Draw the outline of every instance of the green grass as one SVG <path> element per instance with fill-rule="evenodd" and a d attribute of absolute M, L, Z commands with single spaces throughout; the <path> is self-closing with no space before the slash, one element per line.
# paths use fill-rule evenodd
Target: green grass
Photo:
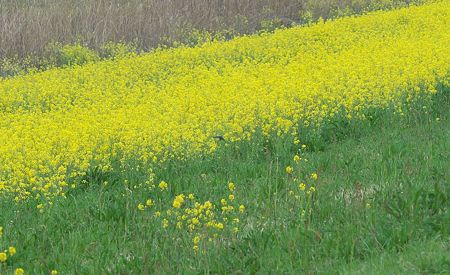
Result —
<path fill-rule="evenodd" d="M 189 161 L 173 161 L 157 169 L 155 183 L 165 179 L 169 184 L 169 192 L 163 193 L 157 190 L 150 191 L 138 185 L 146 180 L 143 173 L 131 165 L 128 173 L 108 174 L 92 172 L 81 187 L 68 193 L 68 199 L 59 199 L 41 213 L 36 207 L 37 201 L 15 204 L 5 198 L 0 201 L 0 223 L 6 233 L 0 242 L 1 248 L 14 245 L 18 252 L 7 264 L 0 267 L 0 274 L 7 273 L 17 267 L 23 267 L 28 274 L 47 274 L 54 268 L 62 274 L 89 274 L 206 273 L 259 273 L 356 274 L 419 274 L 446 273 L 450 271 L 449 243 L 450 217 L 448 212 L 450 168 L 450 96 L 447 89 L 430 100 L 424 100 L 410 106 L 402 117 L 389 110 L 372 112 L 370 119 L 363 121 L 345 121 L 338 119 L 325 125 L 320 131 L 304 130 L 301 139 L 308 147 L 300 152 L 303 159 L 298 165 L 292 160 L 300 145 L 294 145 L 291 138 L 265 140 L 260 138 L 237 144 L 226 144 L 214 155 Z M 149 197 L 158 198 L 170 205 L 174 196 L 180 193 L 193 193 L 203 201 L 210 200 L 215 202 L 228 195 L 227 184 L 230 180 L 236 183 L 236 202 L 246 204 L 246 212 L 241 218 L 240 232 L 236 235 L 225 234 L 216 241 L 201 247 L 201 253 L 195 254 L 192 249 L 192 235 L 174 230 L 166 230 L 152 216 L 152 210 L 138 211 L 136 205 Z M 299 191 L 294 177 L 316 187 L 317 191 L 308 196 Z M 293 176 L 287 175 L 285 168 L 289 165 L 294 167 Z M 315 181 L 308 177 L 315 171 L 320 177 Z M 123 184 L 124 179 L 129 179 L 129 187 Z M 300 200 L 295 200 L 295 194 L 299 194 Z"/>
<path fill-rule="evenodd" d="M 396 252 L 386 252 L 369 259 L 365 261 L 355 262 L 349 265 L 345 265 L 338 269 L 339 273 L 346 274 L 448 274 L 450 267 L 450 256 L 448 244 L 445 243 L 438 239 L 436 240 L 431 239 L 426 241 L 417 241 L 405 246 L 402 251 Z"/>

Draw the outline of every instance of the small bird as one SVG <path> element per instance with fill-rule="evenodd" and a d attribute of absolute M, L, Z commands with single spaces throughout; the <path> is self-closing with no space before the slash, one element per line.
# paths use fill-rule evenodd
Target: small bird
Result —
<path fill-rule="evenodd" d="M 214 136 L 212 137 L 221 141 L 225 141 L 224 137 L 219 135 L 218 136 Z"/>

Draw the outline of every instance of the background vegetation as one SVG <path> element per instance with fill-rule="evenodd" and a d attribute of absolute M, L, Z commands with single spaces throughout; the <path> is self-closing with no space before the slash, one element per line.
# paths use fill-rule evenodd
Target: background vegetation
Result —
<path fill-rule="evenodd" d="M 402 7 L 414 3 L 422 3 L 426 0 L 280 0 L 276 1 L 266 0 L 151 0 L 138 1 L 104 0 L 0 0 L 0 77 L 14 75 L 32 68 L 39 69 L 74 64 L 74 59 L 82 55 L 89 56 L 77 59 L 78 63 L 100 58 L 111 57 L 111 49 L 117 42 L 120 53 L 146 51 L 161 45 L 176 46 L 181 44 L 192 46 L 214 39 L 229 39 L 237 35 L 253 33 L 259 31 L 271 31 L 277 28 L 316 21 L 320 16 L 325 19 L 354 14 L 360 14 L 366 11 L 388 8 Z M 67 49 L 71 44 L 74 49 Z"/>

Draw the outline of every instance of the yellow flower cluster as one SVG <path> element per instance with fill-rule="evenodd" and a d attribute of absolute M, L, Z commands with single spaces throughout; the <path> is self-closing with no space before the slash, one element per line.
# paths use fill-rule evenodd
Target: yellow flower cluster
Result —
<path fill-rule="evenodd" d="M 230 192 L 228 199 L 222 198 L 219 203 L 215 204 L 208 200 L 204 202 L 200 202 L 196 200 L 194 194 L 185 195 L 181 194 L 177 195 L 173 200 L 171 206 L 165 205 L 156 205 L 153 217 L 159 220 L 163 229 L 168 230 L 174 230 L 187 233 L 193 237 L 193 245 L 192 249 L 196 252 L 199 251 L 199 244 L 202 239 L 211 242 L 220 237 L 222 239 L 230 234 L 234 235 L 239 232 L 240 218 L 245 211 L 245 206 L 237 204 L 235 194 L 236 186 L 232 181 L 227 185 Z M 148 207 L 141 203 L 137 205 L 139 210 L 144 210 Z"/>
<path fill-rule="evenodd" d="M 312 194 L 317 191 L 315 185 L 319 179 L 319 176 L 316 172 L 310 173 L 305 170 L 301 162 L 303 160 L 303 162 L 307 162 L 307 159 L 304 159 L 301 157 L 303 150 L 307 148 L 306 144 L 302 144 L 298 149 L 296 154 L 294 155 L 293 160 L 296 164 L 293 166 L 288 165 L 286 168 L 286 173 L 289 175 L 288 180 L 289 183 L 295 183 L 296 185 L 290 187 L 288 191 L 288 195 L 295 198 L 297 200 L 301 200 L 306 194 L 306 201 L 302 202 L 302 207 L 308 208 L 308 204 Z M 294 142 L 294 145 L 299 145 L 300 142 L 297 138 Z M 305 182 L 309 182 L 309 189 L 308 187 Z M 300 178 L 305 179 L 301 182 Z M 305 212 L 305 209 L 301 210 Z"/>
<path fill-rule="evenodd" d="M 301 215 L 301 219 L 304 219 L 306 213 L 310 214 L 313 210 L 313 200 L 316 198 L 312 195 L 316 192 L 316 188 L 312 182 L 307 185 L 303 180 L 300 184 L 297 178 L 291 178 L 290 184 L 294 183 L 294 185 L 288 185 L 287 197 L 289 204 L 289 212 L 299 211 Z"/>
<path fill-rule="evenodd" d="M 16 254 L 16 248 L 14 246 L 10 246 L 9 248 L 1 252 L 0 253 L 0 264 L 3 263 L 5 263 L 8 259 Z"/>
<path fill-rule="evenodd" d="M 230 142 L 250 139 L 258 129 L 266 135 L 291 133 L 297 124 L 318 125 L 325 119 L 345 111 L 348 117 L 362 117 L 362 111 L 368 108 L 381 108 L 407 100 L 424 91 L 433 93 L 438 80 L 448 86 L 450 30 L 448 23 L 450 19 L 450 1 L 441 1 L 437 3 L 385 12 L 376 12 L 364 16 L 339 19 L 306 27 L 298 27 L 258 36 L 246 36 L 227 42 L 208 43 L 200 47 L 157 50 L 151 53 L 65 69 L 56 69 L 0 81 L 0 193 L 14 193 L 17 200 L 38 195 L 49 197 L 64 194 L 74 178 L 83 176 L 91 166 L 107 172 L 115 159 L 123 163 L 130 158 L 150 164 L 175 158 L 185 159 L 195 155 L 212 153 L 220 143 L 216 136 Z"/>
<path fill-rule="evenodd" d="M 16 248 L 13 246 L 9 246 L 9 248 L 2 251 L 1 249 L 0 252 L 0 272 L 2 269 L 2 265 L 6 265 L 9 259 L 14 256 L 17 252 Z M 14 274 L 19 275 L 20 275 L 24 274 L 24 270 L 21 268 L 16 268 Z M 3 232 L 3 227 L 0 226 L 0 241 L 3 236 L 4 230 Z M 1 245 L 1 241 L 0 243 Z"/>

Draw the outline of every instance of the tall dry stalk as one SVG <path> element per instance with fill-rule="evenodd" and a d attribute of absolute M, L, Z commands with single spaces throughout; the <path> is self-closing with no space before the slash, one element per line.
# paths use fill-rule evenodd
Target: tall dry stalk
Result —
<path fill-rule="evenodd" d="M 332 7 L 343 6 L 364 6 L 371 2 L 386 2 L 386 0 L 132 0 L 128 1 L 122 0 L 0 0 L 0 59 L 16 55 L 20 58 L 32 53 L 39 54 L 43 52 L 46 45 L 52 41 L 71 43 L 75 41 L 81 41 L 94 48 L 98 47 L 108 41 L 134 41 L 140 49 L 149 49 L 160 43 L 161 39 L 175 40 L 180 37 L 179 29 L 184 28 L 191 28 L 204 29 L 212 31 L 221 29 L 232 28 L 239 33 L 246 33 L 253 32 L 258 26 L 262 20 L 270 18 L 282 18 L 293 21 L 298 20 L 300 12 L 306 9 L 313 11 L 316 16 L 327 16 Z"/>

